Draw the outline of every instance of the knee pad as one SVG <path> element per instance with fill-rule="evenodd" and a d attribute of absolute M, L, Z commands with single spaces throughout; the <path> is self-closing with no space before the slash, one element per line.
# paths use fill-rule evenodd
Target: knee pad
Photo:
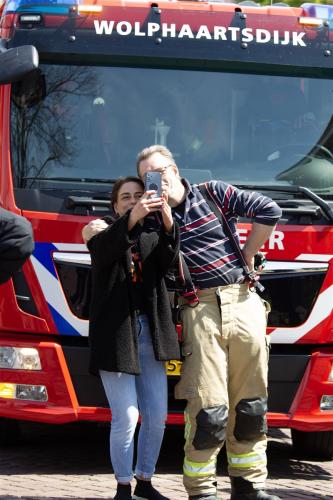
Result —
<path fill-rule="evenodd" d="M 228 409 L 226 405 L 220 405 L 201 409 L 196 417 L 196 422 L 197 426 L 195 435 L 193 439 L 193 445 L 195 449 L 200 450 L 212 448 L 217 446 L 224 442 L 228 417 Z"/>
<path fill-rule="evenodd" d="M 267 424 L 266 420 L 267 406 L 267 398 L 256 398 L 252 399 L 242 399 L 237 405 L 235 409 L 236 415 L 234 433 L 235 438 L 239 441 L 247 440 L 251 441 L 257 439 L 267 433 Z"/>

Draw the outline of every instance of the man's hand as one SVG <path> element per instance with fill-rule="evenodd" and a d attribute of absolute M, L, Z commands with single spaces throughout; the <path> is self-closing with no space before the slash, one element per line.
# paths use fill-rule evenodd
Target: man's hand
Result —
<path fill-rule="evenodd" d="M 87 225 L 83 227 L 82 232 L 82 237 L 85 244 L 94 236 L 108 227 L 108 225 L 104 220 L 100 219 L 95 219 L 97 220 L 90 221 Z"/>

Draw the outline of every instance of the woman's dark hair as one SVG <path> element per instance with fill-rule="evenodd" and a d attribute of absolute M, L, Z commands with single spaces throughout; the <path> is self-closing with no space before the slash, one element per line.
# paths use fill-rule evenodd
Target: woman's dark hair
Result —
<path fill-rule="evenodd" d="M 111 195 L 111 208 L 114 212 L 114 204 L 117 203 L 119 190 L 120 190 L 123 185 L 130 182 L 134 182 L 140 185 L 143 189 L 144 191 L 144 184 L 142 180 L 138 177 L 134 176 L 128 176 L 126 177 L 122 177 L 118 178 L 113 187 Z"/>

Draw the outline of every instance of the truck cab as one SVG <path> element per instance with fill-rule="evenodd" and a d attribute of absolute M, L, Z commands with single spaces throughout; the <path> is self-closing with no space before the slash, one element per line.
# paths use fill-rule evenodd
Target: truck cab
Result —
<path fill-rule="evenodd" d="M 150 144 L 165 144 L 174 154 L 181 175 L 194 184 L 218 178 L 246 190 L 260 191 L 274 199 L 283 209 L 283 218 L 263 249 L 268 263 L 261 277 L 264 298 L 271 304 L 267 333 L 270 337 L 269 400 L 268 425 L 291 428 L 295 446 L 301 451 L 329 459 L 333 457 L 333 125 L 333 97 L 332 6 L 305 4 L 297 9 L 282 5 L 261 7 L 253 2 L 228 3 L 165 0 L 160 2 L 104 0 L 78 2 L 13 0 L 2 3 L 0 26 L 1 58 L 12 61 L 24 46 L 40 60 L 20 73 L 1 74 L 6 64 L 0 64 L 0 198 L 3 207 L 28 217 L 34 228 L 36 251 L 14 279 L 0 287 L 0 414 L 3 424 L 17 420 L 63 423 L 77 420 L 110 421 L 110 413 L 100 380 L 88 373 L 88 336 L 90 273 L 90 256 L 81 236 L 82 227 L 90 220 L 109 214 L 112 185 L 119 176 L 134 174 L 137 151 Z M 169 377 L 169 424 L 182 425 L 184 402 L 175 401 L 172 391 L 180 373 L 180 363 L 171 361 L 167 366 Z M 243 244 L 252 225 L 250 220 L 239 220 L 239 240 Z"/>

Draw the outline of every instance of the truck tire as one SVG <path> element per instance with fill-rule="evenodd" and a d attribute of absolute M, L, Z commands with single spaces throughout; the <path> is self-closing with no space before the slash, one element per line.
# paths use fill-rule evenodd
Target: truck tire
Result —
<path fill-rule="evenodd" d="M 299 430 L 291 429 L 291 435 L 294 449 L 297 455 L 307 458 L 315 458 L 323 460 L 333 460 L 333 431 L 304 432 Z"/>
<path fill-rule="evenodd" d="M 20 441 L 21 435 L 21 431 L 19 421 L 12 419 L 0 418 L 0 446 L 6 446 L 16 444 Z"/>

